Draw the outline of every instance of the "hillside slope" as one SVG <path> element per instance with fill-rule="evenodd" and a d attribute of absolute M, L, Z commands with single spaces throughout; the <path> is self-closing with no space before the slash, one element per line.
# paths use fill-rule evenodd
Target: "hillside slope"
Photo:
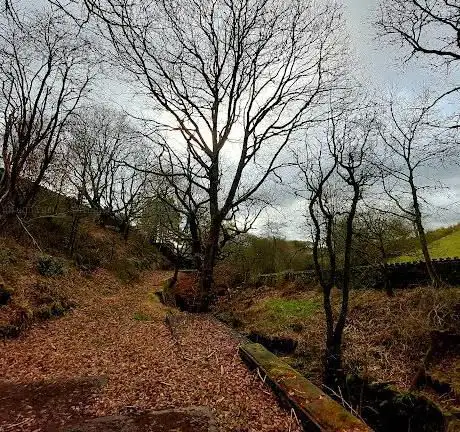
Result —
<path fill-rule="evenodd" d="M 64 212 L 55 216 L 44 216 L 36 215 L 23 219 L 11 219 L 0 228 L 0 337 L 12 337 L 17 336 L 32 323 L 62 315 L 77 305 L 78 301 L 75 297 L 76 288 L 96 284 L 104 288 L 129 286 L 138 280 L 143 272 L 165 267 L 165 262 L 161 255 L 141 234 L 133 230 L 129 238 L 125 241 L 120 233 L 102 226 L 98 223 L 95 214 L 80 214 L 76 231 L 72 212 Z M 69 241 L 74 231 L 74 245 L 69 249 Z"/>
<path fill-rule="evenodd" d="M 460 256 L 460 226 L 451 233 L 441 238 L 436 240 L 429 243 L 429 250 L 432 258 L 435 259 L 441 258 L 456 257 Z M 405 255 L 392 259 L 391 262 L 408 262 L 422 260 L 423 258 L 422 252 L 419 248 L 418 250 L 411 254 Z"/>

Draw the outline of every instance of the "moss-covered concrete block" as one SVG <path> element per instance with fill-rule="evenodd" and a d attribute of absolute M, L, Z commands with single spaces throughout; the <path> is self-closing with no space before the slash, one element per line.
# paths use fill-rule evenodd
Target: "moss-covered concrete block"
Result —
<path fill-rule="evenodd" d="M 337 432 L 371 432 L 370 428 L 327 395 L 298 372 L 269 351 L 261 345 L 256 343 L 249 343 L 240 347 L 240 355 L 250 368 L 258 368 L 266 383 L 270 385 L 280 399 L 294 408 L 306 431 Z"/>

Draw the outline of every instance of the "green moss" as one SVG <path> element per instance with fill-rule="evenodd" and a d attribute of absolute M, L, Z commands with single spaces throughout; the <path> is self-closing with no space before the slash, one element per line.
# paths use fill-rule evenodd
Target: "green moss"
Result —
<path fill-rule="evenodd" d="M 147 298 L 148 302 L 155 304 L 156 304 L 160 303 L 159 298 L 159 297 L 156 292 L 149 292 Z"/>
<path fill-rule="evenodd" d="M 299 373 L 269 351 L 259 344 L 250 343 L 240 347 L 240 355 L 250 366 L 259 368 L 260 374 L 266 376 L 266 382 L 271 385 L 276 393 L 289 402 L 291 406 L 301 413 L 301 418 L 310 419 L 305 423 L 317 425 L 317 430 L 332 431 L 343 431 L 370 432 L 370 428 L 352 415 L 339 404 L 326 395 L 323 391 L 314 385 Z"/>
<path fill-rule="evenodd" d="M 146 314 L 141 312 L 136 312 L 133 317 L 135 321 L 151 321 L 151 317 Z"/>

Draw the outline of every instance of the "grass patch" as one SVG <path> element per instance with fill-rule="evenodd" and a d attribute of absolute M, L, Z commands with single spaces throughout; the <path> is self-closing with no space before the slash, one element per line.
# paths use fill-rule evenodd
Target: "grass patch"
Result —
<path fill-rule="evenodd" d="M 320 305 L 317 301 L 313 300 L 297 299 L 291 299 L 276 298 L 272 299 L 269 299 L 264 302 L 268 312 L 284 319 L 305 319 L 311 316 L 317 310 Z"/>
<path fill-rule="evenodd" d="M 144 313 L 140 312 L 136 312 L 133 317 L 134 319 L 134 320 L 142 322 L 151 321 L 151 320 L 150 316 Z"/>
<path fill-rule="evenodd" d="M 303 324 L 317 312 L 321 307 L 321 303 L 316 299 L 296 299 L 276 298 L 266 299 L 255 305 L 249 313 L 255 319 L 254 324 L 258 327 L 268 331 L 282 332 L 291 329 L 293 325 L 299 324 Z"/>
<path fill-rule="evenodd" d="M 448 257 L 452 257 L 460 255 L 460 229 L 451 234 L 438 240 L 437 240 L 430 244 L 430 250 L 434 258 Z"/>

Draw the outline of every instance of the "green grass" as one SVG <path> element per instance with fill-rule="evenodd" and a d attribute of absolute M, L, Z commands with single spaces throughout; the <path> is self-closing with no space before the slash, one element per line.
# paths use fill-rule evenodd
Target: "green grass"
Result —
<path fill-rule="evenodd" d="M 151 321 L 151 319 L 148 315 L 141 312 L 136 312 L 134 315 L 134 320 L 139 321 Z"/>
<path fill-rule="evenodd" d="M 298 300 L 292 300 L 280 298 L 274 298 L 265 301 L 265 306 L 268 312 L 275 315 L 292 319 L 304 319 L 310 316 L 317 310 L 319 305 L 316 301 L 312 300 L 304 300 L 306 299 Z"/>
<path fill-rule="evenodd" d="M 452 233 L 433 242 L 429 244 L 429 250 L 432 258 L 446 258 L 451 257 L 460 256 L 460 228 Z M 395 258 L 390 261 L 392 262 L 408 262 L 422 260 L 423 258 L 421 251 L 417 249 L 417 251 L 410 255 L 406 255 Z"/>
<path fill-rule="evenodd" d="M 309 318 L 321 308 L 321 303 L 316 299 L 296 299 L 274 298 L 269 298 L 258 303 L 250 313 L 257 328 L 262 328 L 268 331 L 272 331 L 277 332 L 290 329 L 293 324 L 305 324 L 305 321 Z"/>

